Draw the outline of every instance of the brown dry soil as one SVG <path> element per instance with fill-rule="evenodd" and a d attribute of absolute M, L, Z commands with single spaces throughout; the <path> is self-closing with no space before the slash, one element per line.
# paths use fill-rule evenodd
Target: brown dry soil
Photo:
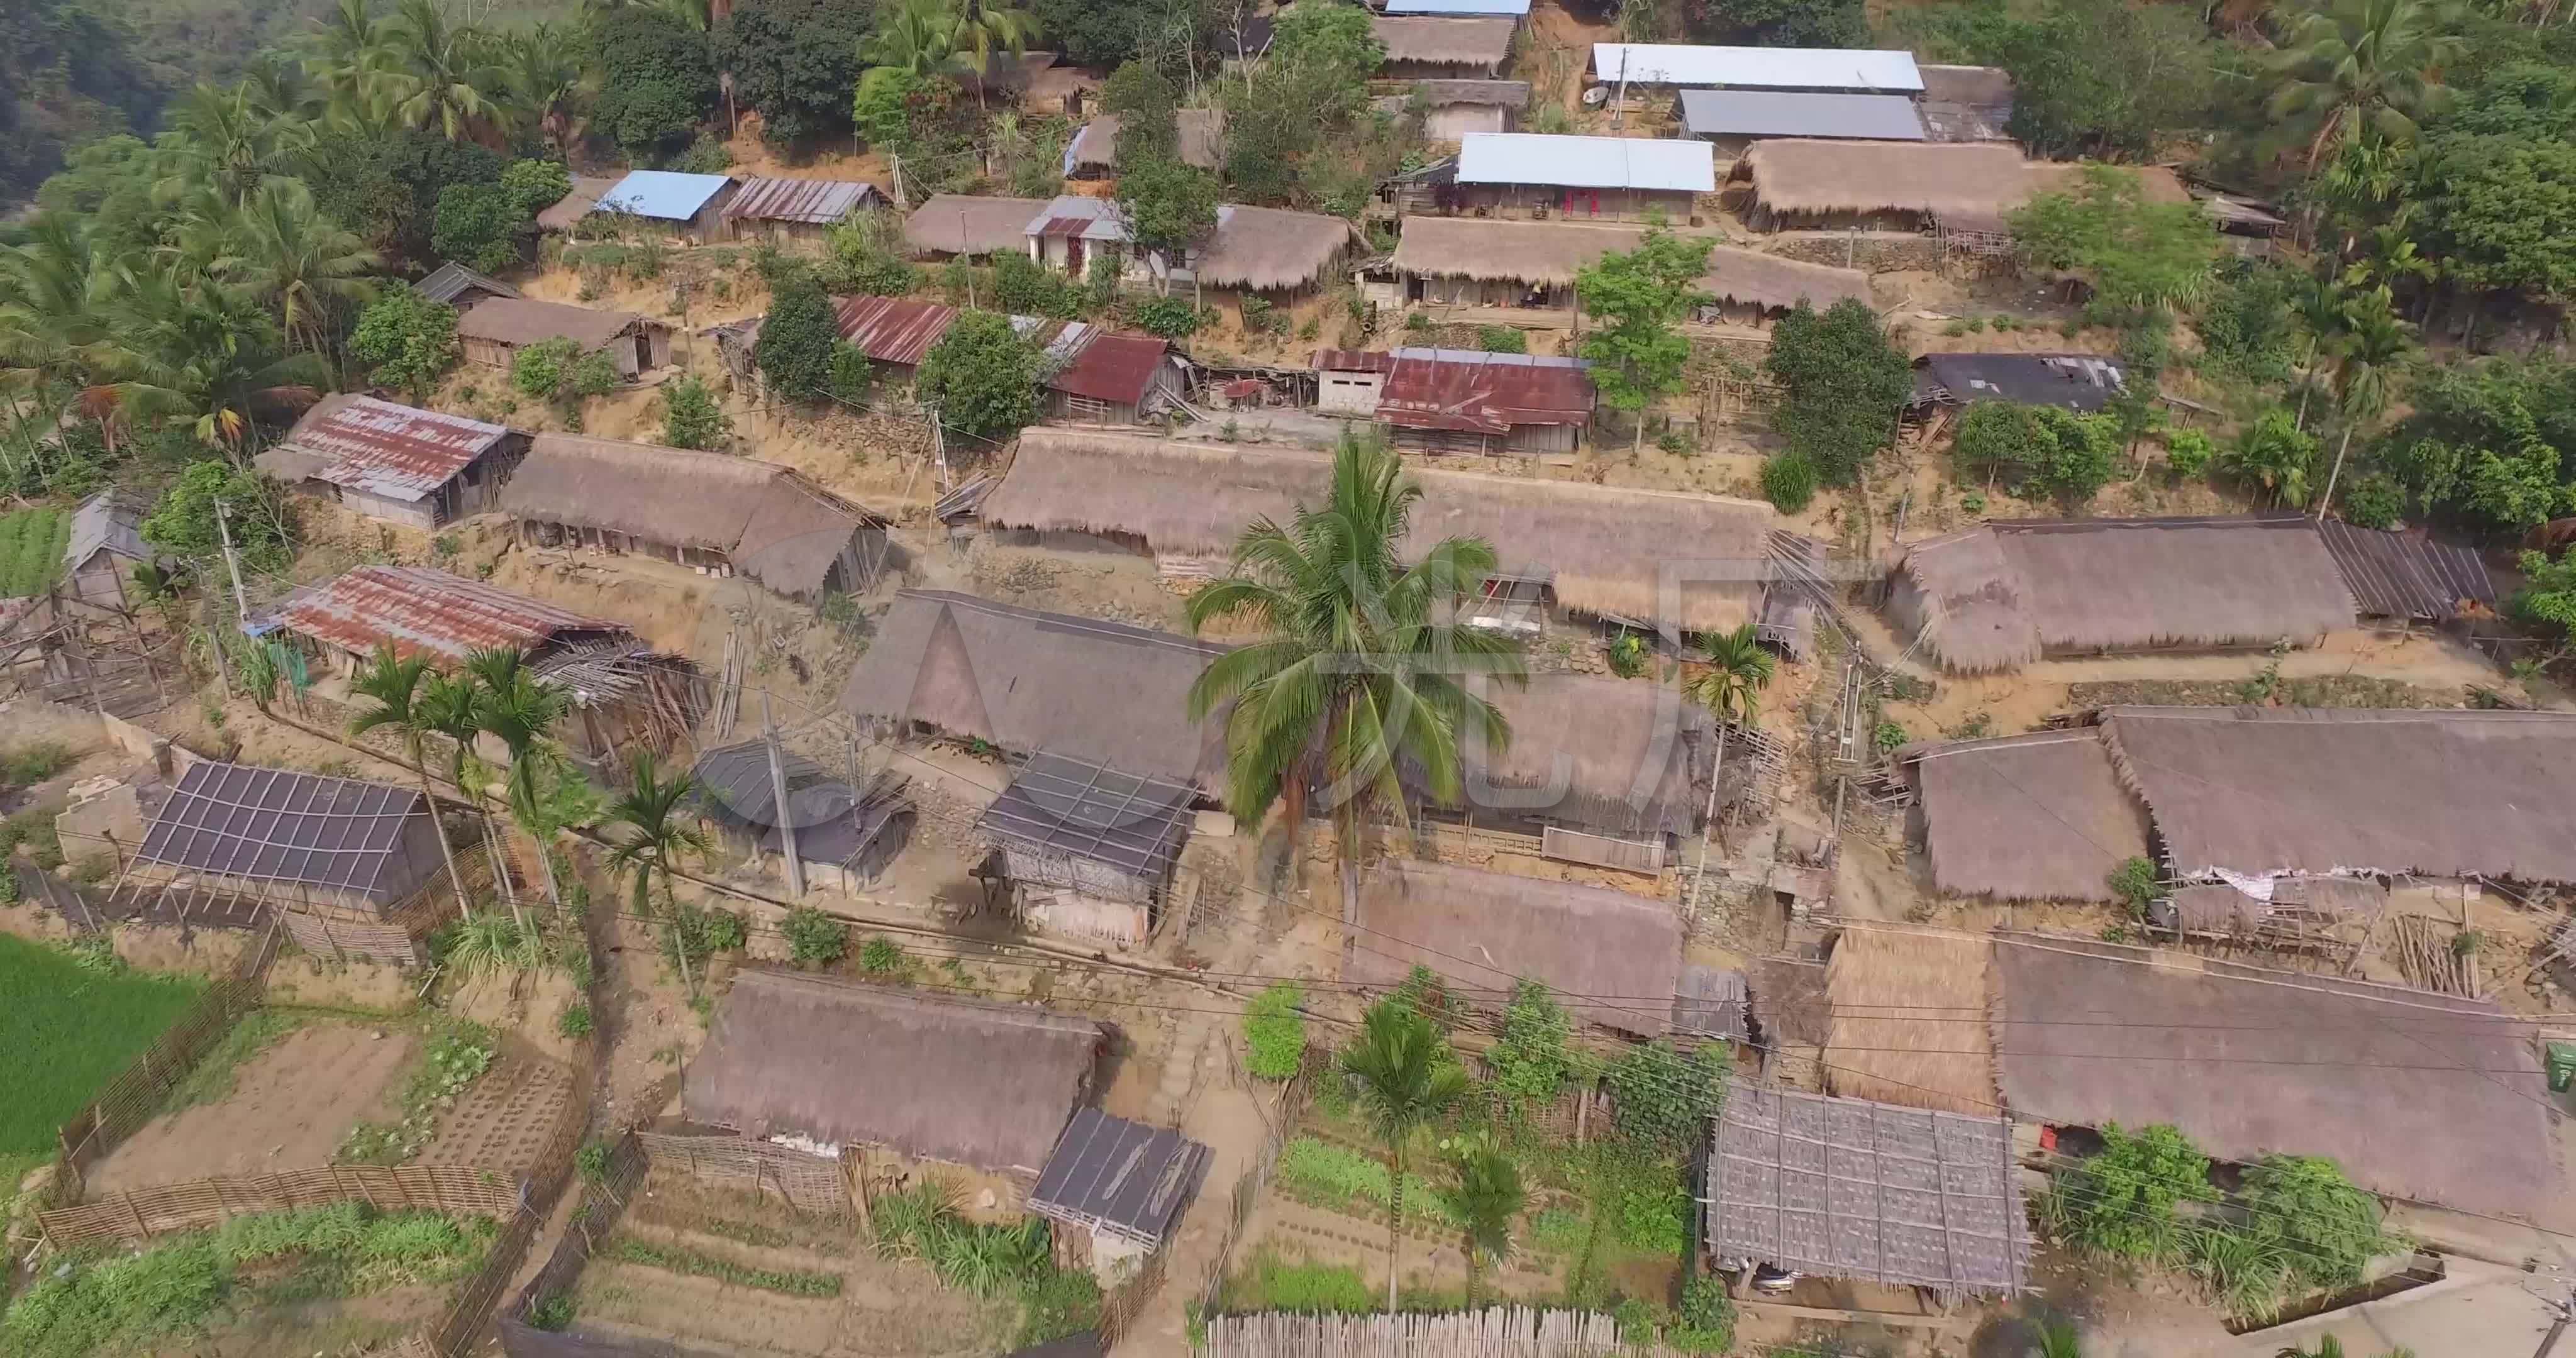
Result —
<path fill-rule="evenodd" d="M 148 1351 L 157 1358 L 280 1358 L 285 1355 L 357 1353 L 410 1334 L 438 1316 L 451 1299 L 449 1286 L 414 1286 L 387 1290 L 362 1297 L 252 1309 L 204 1334 L 190 1336 Z"/>
<path fill-rule="evenodd" d="M 389 1116 L 389 1097 L 417 1044 L 411 1031 L 394 1026 L 327 1019 L 301 1027 L 248 1061 L 236 1072 L 233 1092 L 220 1101 L 156 1118 L 100 1162 L 87 1179 L 93 1193 L 128 1190 L 216 1175 L 248 1175 L 326 1166 L 350 1128 L 361 1120 Z"/>

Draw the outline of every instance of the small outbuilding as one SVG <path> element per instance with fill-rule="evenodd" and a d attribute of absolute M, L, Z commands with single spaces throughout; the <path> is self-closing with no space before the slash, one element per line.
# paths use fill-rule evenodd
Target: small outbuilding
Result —
<path fill-rule="evenodd" d="M 1049 1156 L 1028 1199 L 1028 1211 L 1087 1234 L 1094 1272 L 1115 1273 L 1114 1261 L 1136 1259 L 1160 1249 L 1172 1237 L 1206 1174 L 1212 1157 L 1209 1148 L 1170 1129 L 1155 1127 L 1085 1108 L 1077 1111 Z"/>
<path fill-rule="evenodd" d="M 830 230 L 862 212 L 888 207 L 887 197 L 872 183 L 853 180 L 827 180 L 751 175 L 742 179 L 719 213 L 729 239 L 763 238 L 775 243 L 819 243 L 827 238 Z"/>
<path fill-rule="evenodd" d="M 935 260 L 955 258 L 984 259 L 998 253 L 1024 253 L 1028 247 L 1027 225 L 1035 214 L 1048 206 L 1048 200 L 939 193 L 931 197 L 905 219 L 905 239 L 916 257 Z"/>
<path fill-rule="evenodd" d="M 515 298 L 523 295 L 514 287 L 457 263 L 447 261 L 411 285 L 413 291 L 431 301 L 447 304 L 462 311 L 485 299 L 494 297 Z"/>
<path fill-rule="evenodd" d="M 1174 869 L 1194 814 L 1196 793 L 1184 784 L 1122 772 L 1108 765 L 1041 752 L 1028 759 L 977 821 L 978 829 L 1000 844 L 1001 869 L 1011 886 L 1015 911 L 1032 930 L 1123 949 L 1144 945 L 1161 919 Z"/>
<path fill-rule="evenodd" d="M 692 768 L 699 814 L 715 827 L 726 849 L 785 881 L 785 853 L 792 847 L 804 882 L 855 894 L 872 886 L 908 842 L 917 817 L 901 775 L 860 776 L 854 768 L 846 778 L 791 750 L 778 750 L 775 769 L 767 742 L 754 738 L 702 752 Z M 781 813 L 777 790 L 782 783 L 786 790 L 785 812 Z"/>
<path fill-rule="evenodd" d="M 1384 51 L 1379 74 L 1388 79 L 1494 79 L 1509 65 L 1520 19 L 1508 16 L 1380 15 L 1373 19 L 1372 28 Z"/>
<path fill-rule="evenodd" d="M 305 413 L 285 437 L 255 457 L 258 470 L 300 492 L 337 503 L 367 518 L 429 531 L 497 507 L 501 487 L 527 451 L 528 436 L 503 426 L 365 396 L 342 393 L 327 396 Z"/>
<path fill-rule="evenodd" d="M 73 514 L 66 538 L 61 589 L 68 597 L 101 608 L 127 611 L 141 601 L 129 585 L 134 567 L 162 559 L 142 538 L 141 525 L 149 509 L 130 495 L 112 487 L 91 495 Z"/>
<path fill-rule="evenodd" d="M 732 175 L 649 170 L 631 171 L 600 197 L 588 213 L 594 217 L 611 214 L 703 243 L 723 238 L 726 228 L 724 210 L 738 191 L 737 181 Z"/>
<path fill-rule="evenodd" d="M 1682 928 L 1669 903 L 1611 890 L 1444 864 L 1386 857 L 1363 878 L 1341 971 L 1343 981 L 1369 986 L 1394 986 L 1420 965 L 1443 977 L 1453 994 L 1480 1009 L 1501 1010 L 1519 980 L 1537 980 L 1556 992 L 1578 1020 L 1642 1037 L 1662 1037 L 1670 1027 L 1680 966 Z"/>
<path fill-rule="evenodd" d="M 535 221 L 542 232 L 571 233 L 606 194 L 619 184 L 621 176 L 592 176 L 574 175 L 572 186 L 565 196 L 538 212 Z"/>
<path fill-rule="evenodd" d="M 581 353 L 605 353 L 621 378 L 631 379 L 670 362 L 671 326 L 643 315 L 516 297 L 492 297 L 480 301 L 461 313 L 456 327 L 466 361 L 485 366 L 509 368 L 521 348 L 547 340 L 570 339 Z"/>
<path fill-rule="evenodd" d="M 1697 195 L 1716 192 L 1714 149 L 1707 141 L 1514 133 L 1478 133 L 1462 138 L 1454 188 L 1460 209 L 1491 215 L 1641 220 L 1653 214 L 1678 225 L 1697 218 Z"/>
<path fill-rule="evenodd" d="M 1314 357 L 1321 408 L 1333 413 L 1360 413 L 1348 407 L 1373 394 L 1369 417 L 1389 427 L 1397 444 L 1431 451 L 1529 455 L 1570 454 L 1580 447 L 1598 402 L 1587 359 L 1430 348 L 1402 348 L 1389 352 L 1321 350 Z"/>
<path fill-rule="evenodd" d="M 1409 91 L 1380 97 L 1380 106 L 1397 113 L 1421 107 L 1423 136 L 1427 141 L 1454 143 L 1473 133 L 1514 132 L 1531 96 L 1527 81 L 1490 79 L 1426 79 L 1413 82 Z M 1501 0 L 1465 0 L 1469 3 L 1497 3 Z"/>

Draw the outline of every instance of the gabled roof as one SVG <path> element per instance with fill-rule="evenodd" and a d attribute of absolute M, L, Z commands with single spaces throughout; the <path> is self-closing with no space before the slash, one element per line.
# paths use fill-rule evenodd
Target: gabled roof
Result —
<path fill-rule="evenodd" d="M 1593 77 L 1598 83 L 1616 83 L 1773 89 L 1878 90 L 1911 94 L 1922 90 L 1924 83 L 1911 53 L 1897 50 L 1718 46 L 1600 42 L 1593 46 Z"/>
<path fill-rule="evenodd" d="M 1316 368 L 1374 368 L 1387 373 L 1376 414 L 1383 421 L 1401 427 L 1503 434 L 1522 424 L 1588 424 L 1597 399 L 1587 360 L 1464 350 L 1410 347 L 1393 350 L 1377 365 L 1378 355 L 1346 355 L 1326 350 L 1315 357 Z"/>
<path fill-rule="evenodd" d="M 1169 353 L 1169 342 L 1155 336 L 1101 331 L 1078 322 L 1066 326 L 1069 333 L 1076 326 L 1083 327 L 1070 358 L 1054 371 L 1045 384 L 1053 390 L 1119 404 L 1135 405 L 1144 399 Z"/>
<path fill-rule="evenodd" d="M 1679 917 L 1668 903 L 1596 887 L 1388 857 L 1377 862 L 1363 882 L 1356 908 L 1357 941 L 1344 952 L 1342 975 L 1346 981 L 1382 985 L 1400 983 L 1415 965 L 1423 965 L 1490 1007 L 1499 1008 L 1519 979 L 1537 979 L 1573 1002 L 1579 1020 L 1649 1037 L 1664 1035 L 1673 1012 L 1682 946 Z"/>
<path fill-rule="evenodd" d="M 966 255 L 983 255 L 1005 250 L 1016 252 L 1026 250 L 1026 226 L 1032 215 L 1048 204 L 1044 199 L 945 194 L 936 194 L 905 218 L 906 241 L 915 252 Z"/>
<path fill-rule="evenodd" d="M 389 868 L 398 872 L 407 822 L 426 815 L 422 793 L 412 788 L 251 766 L 201 760 L 189 767 L 152 822 L 136 855 L 137 861 L 241 878 L 328 887 L 386 896 L 407 892 L 416 881 L 385 881 Z"/>
<path fill-rule="evenodd" d="M 1462 138 L 1457 177 L 1459 184 L 1522 184 L 1577 188 L 1601 188 L 1707 193 L 1716 189 L 1714 150 L 1707 142 L 1697 140 L 1555 135 L 1531 133 L 1471 133 Z"/>
<path fill-rule="evenodd" d="M 281 615 L 288 628 L 352 651 L 368 652 L 387 644 L 402 658 L 424 653 L 450 661 L 461 661 L 476 649 L 503 647 L 524 653 L 571 634 L 631 635 L 625 625 L 583 615 L 483 582 L 427 567 L 365 564 L 289 601 Z"/>
<path fill-rule="evenodd" d="M 1910 778 L 1921 808 L 1924 845 L 1934 887 L 1945 894 L 2015 900 L 2114 901 L 2108 878 L 2124 860 L 2150 855 L 2150 826 L 2143 807 L 2122 785 L 2095 731 L 2055 729 L 2014 736 L 1913 746 L 1899 753 L 1899 766 Z"/>
<path fill-rule="evenodd" d="M 430 497 L 512 433 L 504 426 L 359 395 L 329 395 L 305 413 L 280 444 L 277 459 L 262 453 L 263 471 L 294 458 L 303 475 L 378 498 L 417 502 Z"/>
<path fill-rule="evenodd" d="M 755 176 L 743 178 L 740 190 L 720 212 L 727 221 L 779 221 L 815 225 L 836 225 L 862 209 L 884 205 L 886 196 L 874 185 L 865 181 Z"/>
<path fill-rule="evenodd" d="M 833 303 L 839 335 L 871 360 L 908 367 L 918 365 L 954 321 L 959 309 L 928 300 L 870 295 L 835 297 Z"/>
<path fill-rule="evenodd" d="M 1087 1108 L 1077 1111 L 1051 1153 L 1028 1200 L 1029 1210 L 1042 1216 L 1106 1232 L 1150 1247 L 1159 1245 L 1173 1231 L 1204 1176 L 1210 1157 L 1209 1148 L 1168 1129 L 1149 1126 Z"/>
<path fill-rule="evenodd" d="M 150 561 L 155 554 L 140 536 L 140 525 L 147 511 L 114 487 L 96 493 L 83 502 L 74 513 L 67 535 L 63 561 L 67 569 L 77 568 L 102 551 L 134 561 Z"/>
<path fill-rule="evenodd" d="M 710 201 L 734 182 L 732 175 L 700 174 L 653 170 L 631 171 L 599 199 L 592 213 L 621 211 L 656 220 L 685 222 L 694 218 Z"/>
<path fill-rule="evenodd" d="M 1080 195 L 1069 194 L 1059 196 L 1042 206 L 1027 222 L 1024 233 L 1030 237 L 1079 239 L 1100 242 L 1123 242 L 1129 239 L 1127 229 L 1115 204 L 1107 200 Z"/>
<path fill-rule="evenodd" d="M 1054 365 L 1044 384 L 1049 389 L 1121 404 L 1137 404 L 1145 398 L 1171 346 L 1155 336 L 1107 331 L 1085 322 L 1066 322 L 1011 316 L 1015 331 L 1041 347 Z M 917 366 L 955 321 L 960 309 L 925 300 L 861 295 L 833 299 L 839 334 L 873 361 L 908 367 Z"/>
<path fill-rule="evenodd" d="M 519 291 L 513 287 L 455 262 L 446 262 L 411 285 L 413 291 L 435 302 L 452 303 L 466 291 L 479 291 L 501 297 L 520 297 Z"/>
<path fill-rule="evenodd" d="M 1385 50 L 1385 62 L 1494 67 L 1508 60 L 1519 21 L 1510 17 L 1380 16 L 1374 17 L 1371 28 Z"/>
<path fill-rule="evenodd" d="M 585 352 L 599 350 L 648 320 L 640 314 L 517 297 L 496 297 L 481 300 L 462 312 L 457 323 L 457 335 L 517 347 L 559 337 L 573 340 Z"/>
<path fill-rule="evenodd" d="M 572 176 L 572 187 L 566 195 L 537 214 L 536 221 L 540 228 L 549 231 L 570 231 L 599 201 L 600 197 L 616 187 L 620 176 Z"/>
<path fill-rule="evenodd" d="M 1198 281 L 1210 286 L 1269 290 L 1302 287 L 1315 282 L 1333 261 L 1362 240 L 1356 226 L 1343 218 L 1317 213 L 1230 204 L 1219 208 L 1217 229 L 1193 265 Z"/>
<path fill-rule="evenodd" d="M 1902 141 L 1924 141 L 1926 132 L 1913 100 L 1903 95 L 1858 94 L 1771 90 L 1686 88 L 1680 92 L 1679 100 L 1686 129 L 1695 136 L 1851 138 Z"/>

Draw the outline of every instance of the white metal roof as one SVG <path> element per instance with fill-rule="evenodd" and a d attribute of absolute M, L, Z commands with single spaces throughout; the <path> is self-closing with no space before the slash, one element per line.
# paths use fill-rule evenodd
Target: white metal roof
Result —
<path fill-rule="evenodd" d="M 1384 12 L 1391 15 L 1446 15 L 1526 17 L 1531 11 L 1531 0 L 1386 0 Z"/>
<path fill-rule="evenodd" d="M 1706 141 L 1508 133 L 1471 133 L 1463 138 L 1456 177 L 1459 183 L 1531 184 L 1575 188 L 1614 188 L 1705 193 L 1716 191 L 1713 147 Z"/>
<path fill-rule="evenodd" d="M 1608 43 L 1594 43 L 1593 74 L 1598 83 L 1615 84 L 1624 78 L 1630 84 L 1714 87 L 1920 92 L 1924 85 L 1912 53 L 1898 50 L 1740 47 Z"/>
<path fill-rule="evenodd" d="M 1913 99 L 1897 94 L 1857 94 L 1802 91 L 1683 88 L 1679 96 L 1685 126 L 1693 135 L 1923 141 L 1927 137 Z"/>

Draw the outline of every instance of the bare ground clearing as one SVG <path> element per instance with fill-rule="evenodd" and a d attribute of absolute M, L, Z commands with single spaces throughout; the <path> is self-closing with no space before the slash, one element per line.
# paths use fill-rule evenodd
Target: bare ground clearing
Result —
<path fill-rule="evenodd" d="M 301 1027 L 241 1066 L 232 1093 L 220 1101 L 156 1118 L 106 1157 L 87 1177 L 92 1193 L 109 1193 L 217 1175 L 250 1175 L 328 1165 L 345 1135 L 358 1121 L 389 1115 L 391 1092 L 417 1046 L 416 1035 L 403 1026 L 324 1019 Z"/>

